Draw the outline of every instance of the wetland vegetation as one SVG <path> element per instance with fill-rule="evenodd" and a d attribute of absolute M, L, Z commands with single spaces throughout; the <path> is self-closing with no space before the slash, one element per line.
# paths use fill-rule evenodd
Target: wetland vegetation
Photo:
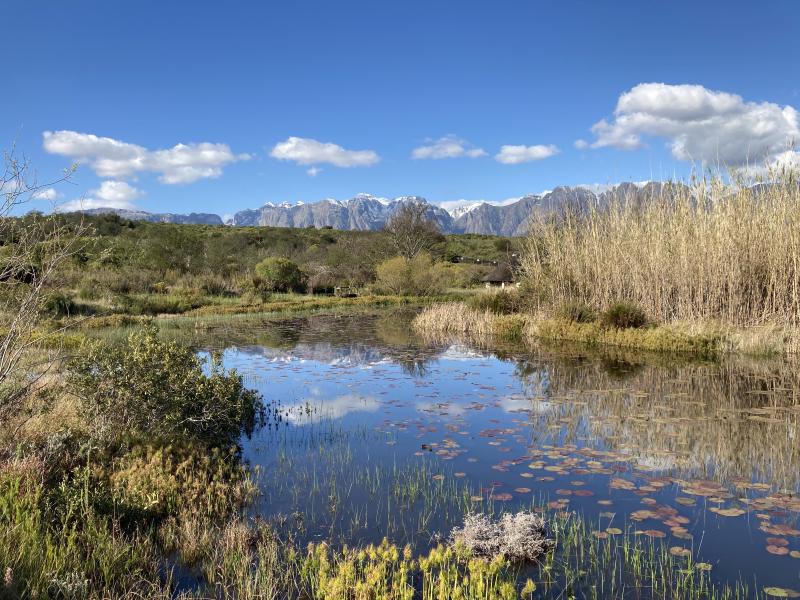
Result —
<path fill-rule="evenodd" d="M 400 245 L 382 233 L 221 228 L 126 222 L 114 217 L 29 216 L 2 219 L 4 348 L 0 367 L 0 598 L 458 599 L 563 598 L 747 598 L 800 596 L 800 452 L 800 383 L 792 345 L 797 313 L 794 230 L 762 253 L 723 234 L 741 220 L 752 222 L 752 237 L 781 237 L 769 215 L 777 211 L 788 228 L 797 225 L 797 186 L 793 181 L 767 189 L 751 207 L 731 193 L 646 207 L 617 204 L 603 212 L 557 215 L 533 228 L 527 243 L 482 237 L 431 235 L 424 245 Z M 476 291 L 485 262 L 509 257 L 514 243 L 524 249 L 520 288 Z M 622 265 L 625 257 L 662 277 L 610 268 L 601 290 L 590 257 L 611 235 L 618 245 L 608 260 Z M 713 241 L 713 264 L 700 266 L 696 227 Z M 358 287 L 362 294 L 351 299 L 318 293 L 332 287 Z M 749 275 L 709 276 L 731 261 Z M 683 288 L 669 262 L 682 261 L 689 275 Z M 447 255 L 482 255 L 482 263 L 451 262 Z M 632 254 L 647 238 L 649 256 Z M 654 235 L 668 221 L 670 237 Z"/>

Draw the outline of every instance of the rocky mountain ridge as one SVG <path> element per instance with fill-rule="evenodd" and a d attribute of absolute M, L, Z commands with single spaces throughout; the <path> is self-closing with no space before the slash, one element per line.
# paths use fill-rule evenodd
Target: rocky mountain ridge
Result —
<path fill-rule="evenodd" d="M 552 213 L 566 208 L 585 209 L 592 205 L 600 206 L 617 194 L 642 200 L 662 194 L 664 183 L 645 183 L 623 183 L 598 193 L 584 187 L 559 187 L 542 194 L 528 194 L 511 203 L 496 205 L 488 203 L 471 203 L 454 208 L 451 212 L 418 196 L 403 196 L 390 199 L 360 193 L 347 200 L 325 199 L 315 203 L 279 204 L 268 203 L 261 207 L 237 212 L 225 224 L 233 226 L 310 227 L 328 227 L 345 230 L 380 230 L 399 207 L 410 202 L 426 204 L 428 218 L 434 220 L 444 233 L 469 233 L 505 236 L 520 236 L 526 233 L 529 220 L 532 216 Z M 185 215 L 166 213 L 158 214 L 129 210 L 96 208 L 85 212 L 89 214 L 115 213 L 124 218 L 154 222 L 191 223 L 222 225 L 223 221 L 217 214 L 195 213 Z"/>

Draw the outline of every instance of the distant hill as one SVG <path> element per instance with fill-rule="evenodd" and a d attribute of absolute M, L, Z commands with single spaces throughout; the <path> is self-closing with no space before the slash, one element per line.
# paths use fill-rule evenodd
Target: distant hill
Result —
<path fill-rule="evenodd" d="M 151 213 L 143 211 L 113 208 L 101 208 L 103 207 L 78 211 L 87 214 L 92 215 L 111 214 L 115 214 L 125 219 L 152 222 L 162 222 L 167 223 L 190 224 L 225 225 L 222 219 L 218 214 L 204 213 L 174 214 L 172 213 Z"/>
<path fill-rule="evenodd" d="M 478 202 L 460 206 L 449 211 L 418 196 L 404 196 L 392 199 L 382 198 L 366 194 L 359 194 L 348 200 L 325 199 L 315 203 L 279 204 L 268 203 L 261 207 L 237 212 L 226 224 L 234 226 L 307 227 L 328 227 L 341 230 L 375 231 L 381 229 L 399 207 L 410 202 L 426 204 L 428 217 L 436 222 L 444 233 L 469 233 L 504 236 L 520 236 L 526 234 L 529 219 L 534 215 L 548 214 L 568 207 L 583 209 L 593 205 L 600 206 L 613 197 L 622 195 L 642 201 L 663 194 L 664 184 L 651 182 L 644 184 L 627 182 L 598 193 L 584 187 L 560 187 L 540 195 L 525 195 L 515 202 L 500 205 Z M 88 214 L 114 213 L 126 219 L 156 222 L 222 225 L 223 219 L 216 214 L 200 213 L 180 214 L 164 213 L 160 214 L 112 208 L 97 208 L 83 211 Z"/>

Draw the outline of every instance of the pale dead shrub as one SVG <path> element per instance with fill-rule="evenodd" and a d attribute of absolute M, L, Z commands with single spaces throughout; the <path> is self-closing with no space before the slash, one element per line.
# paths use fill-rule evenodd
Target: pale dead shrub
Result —
<path fill-rule="evenodd" d="M 462 545 L 476 556 L 491 559 L 500 556 L 513 562 L 532 562 L 537 560 L 554 546 L 553 540 L 547 538 L 544 517 L 530 512 L 523 511 L 513 514 L 509 513 L 503 514 L 497 522 L 484 514 L 466 515 L 463 527 L 454 529 L 451 533 L 450 540 L 452 544 Z"/>

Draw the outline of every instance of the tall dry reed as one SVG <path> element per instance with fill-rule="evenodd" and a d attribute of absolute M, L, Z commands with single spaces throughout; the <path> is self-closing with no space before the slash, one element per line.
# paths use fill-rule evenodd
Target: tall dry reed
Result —
<path fill-rule="evenodd" d="M 689 185 L 665 184 L 648 188 L 653 193 L 643 200 L 643 193 L 619 193 L 595 206 L 569 210 L 532 221 L 522 268 L 543 309 L 578 300 L 601 310 L 618 299 L 640 304 L 652 319 L 668 322 L 675 320 L 716 319 L 741 326 L 762 323 L 797 324 L 800 320 L 800 190 L 796 173 L 771 173 L 768 180 L 751 187 L 716 176 L 694 180 Z"/>

